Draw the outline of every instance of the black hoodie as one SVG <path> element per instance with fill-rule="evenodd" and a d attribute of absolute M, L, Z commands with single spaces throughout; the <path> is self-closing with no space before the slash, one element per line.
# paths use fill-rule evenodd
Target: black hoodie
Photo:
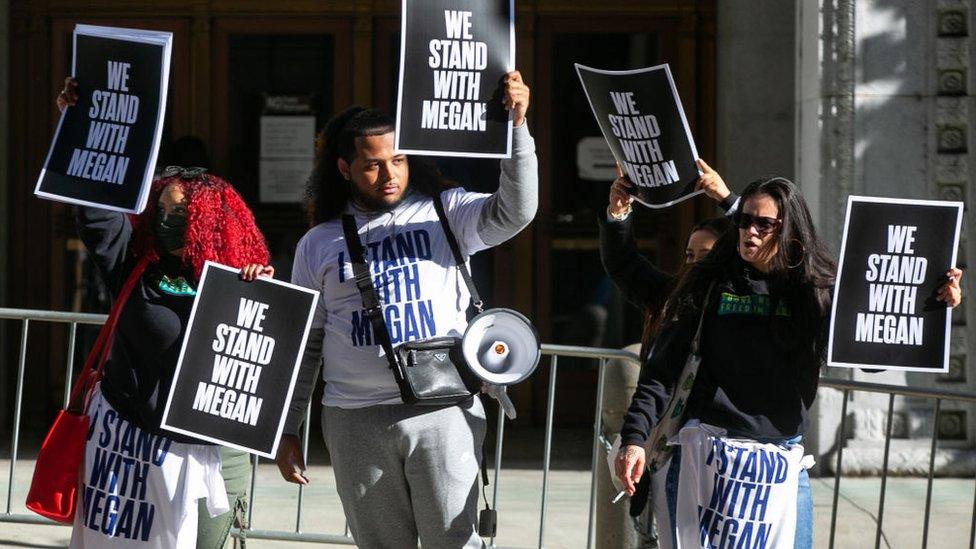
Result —
<path fill-rule="evenodd" d="M 702 360 L 697 378 L 688 403 L 687 417 L 727 429 L 731 435 L 759 439 L 791 438 L 806 431 L 808 412 L 816 394 L 820 362 L 816 344 L 821 335 L 818 331 L 797 328 L 789 302 L 771 291 L 769 282 L 764 275 L 736 257 L 736 268 L 716 284 L 712 297 L 706 305 L 700 345 Z M 621 430 L 622 443 L 642 445 L 667 404 L 674 383 L 683 369 L 700 312 L 692 312 L 666 324 L 658 335 L 641 371 L 639 383 Z"/>

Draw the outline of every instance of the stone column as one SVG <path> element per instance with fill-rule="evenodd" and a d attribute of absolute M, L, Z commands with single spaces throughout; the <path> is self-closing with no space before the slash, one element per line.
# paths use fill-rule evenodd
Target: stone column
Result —
<path fill-rule="evenodd" d="M 796 33 L 797 83 L 795 97 L 796 113 L 796 147 L 795 162 L 797 181 L 810 208 L 820 236 L 836 255 L 839 250 L 847 196 L 853 192 L 855 181 L 854 165 L 855 81 L 854 0 L 798 0 L 797 5 Z M 811 423 L 804 440 L 807 452 L 815 456 L 817 463 L 811 472 L 816 475 L 821 471 L 826 457 L 835 446 L 840 422 L 841 392 L 822 388 L 811 410 Z M 850 378 L 850 372 L 838 369 L 828 369 L 823 372 L 830 377 Z"/>
<path fill-rule="evenodd" d="M 796 10 L 794 2 L 778 0 L 721 0 L 717 5 L 717 156 L 713 164 L 733 190 L 740 190 L 751 181 L 763 175 L 774 174 L 794 179 L 794 123 L 795 111 L 793 96 L 796 76 L 794 51 Z"/>

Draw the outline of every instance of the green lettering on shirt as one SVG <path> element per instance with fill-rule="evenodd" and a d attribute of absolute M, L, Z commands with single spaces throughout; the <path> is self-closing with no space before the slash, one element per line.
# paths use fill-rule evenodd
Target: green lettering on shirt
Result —
<path fill-rule="evenodd" d="M 768 316 L 771 308 L 771 298 L 767 295 L 747 295 L 741 296 L 727 292 L 723 292 L 720 299 L 718 311 L 718 316 L 726 315 L 739 314 L 757 316 Z M 775 314 L 778 316 L 790 316 L 790 312 L 787 306 L 782 301 L 777 304 Z"/>

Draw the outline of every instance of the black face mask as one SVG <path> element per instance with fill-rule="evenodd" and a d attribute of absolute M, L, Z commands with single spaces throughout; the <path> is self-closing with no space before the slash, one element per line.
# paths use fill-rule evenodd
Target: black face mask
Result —
<path fill-rule="evenodd" d="M 184 247 L 184 239 L 187 223 L 186 216 L 180 215 L 169 215 L 157 213 L 154 222 L 153 229 L 158 247 L 166 252 L 171 252 Z"/>

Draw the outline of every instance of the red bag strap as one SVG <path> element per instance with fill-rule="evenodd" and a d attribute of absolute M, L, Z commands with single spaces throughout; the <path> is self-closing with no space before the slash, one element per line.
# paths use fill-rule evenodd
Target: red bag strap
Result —
<path fill-rule="evenodd" d="M 122 287 L 113 304 L 106 321 L 103 325 L 82 369 L 76 378 L 68 402 L 67 409 L 71 410 L 80 394 L 85 394 L 84 408 L 87 408 L 89 394 L 94 385 L 101 377 L 103 368 L 111 349 L 115 329 L 122 309 L 134 287 L 141 277 L 149 262 L 147 258 L 143 257 L 139 260 Z"/>

